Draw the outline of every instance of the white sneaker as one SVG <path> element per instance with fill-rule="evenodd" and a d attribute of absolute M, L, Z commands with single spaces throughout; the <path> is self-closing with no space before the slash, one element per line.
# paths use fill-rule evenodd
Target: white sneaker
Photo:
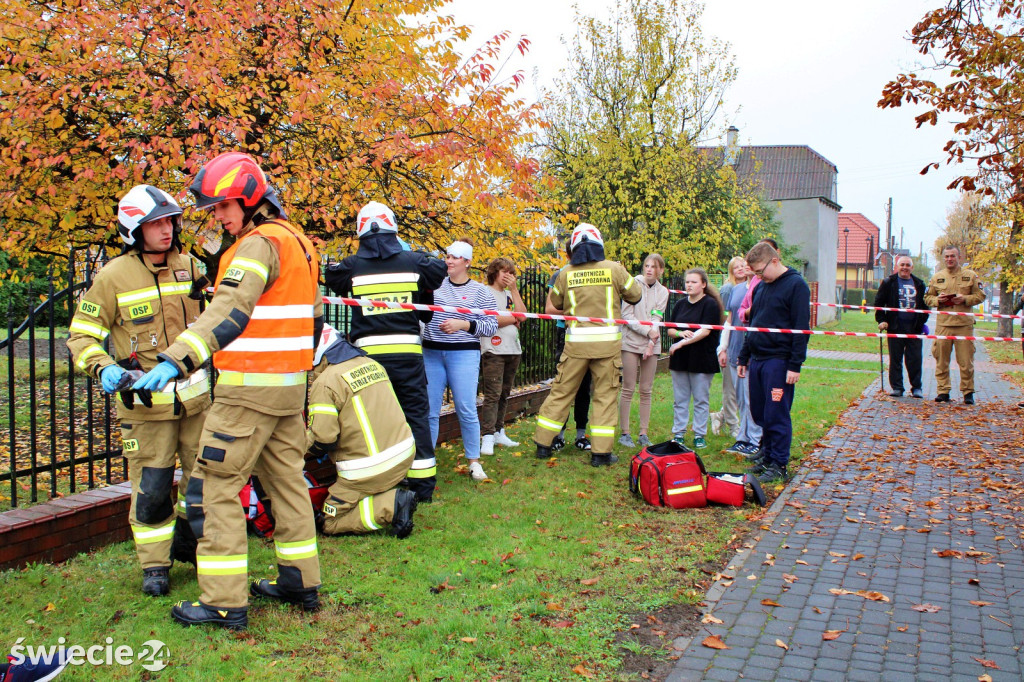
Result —
<path fill-rule="evenodd" d="M 472 479 L 476 481 L 483 481 L 488 478 L 478 460 L 471 460 L 469 466 L 469 471 Z"/>
<path fill-rule="evenodd" d="M 493 434 L 483 435 L 482 439 L 480 451 L 482 455 L 494 455 L 494 450 L 495 438 Z"/>
<path fill-rule="evenodd" d="M 510 439 L 505 433 L 504 428 L 494 434 L 494 444 L 505 447 L 515 447 L 519 445 L 519 443 Z"/>

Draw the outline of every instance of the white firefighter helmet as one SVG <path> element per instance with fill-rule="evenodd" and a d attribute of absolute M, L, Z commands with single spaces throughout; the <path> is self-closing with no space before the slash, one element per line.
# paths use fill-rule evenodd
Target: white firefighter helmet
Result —
<path fill-rule="evenodd" d="M 357 217 L 357 237 L 361 238 L 372 233 L 388 232 L 397 234 L 397 223 L 391 209 L 379 202 L 371 201 L 360 210 Z"/>
<path fill-rule="evenodd" d="M 604 243 L 601 234 L 597 228 L 591 224 L 587 223 L 580 223 L 572 232 L 570 244 L 572 250 L 574 250 L 581 244 L 587 242 L 594 243 L 603 247 Z"/>
<path fill-rule="evenodd" d="M 170 194 L 150 185 L 137 185 L 127 192 L 118 204 L 119 234 L 126 247 L 142 247 L 141 226 L 146 223 L 166 217 L 174 218 L 181 215 L 183 211 Z M 174 220 L 175 238 L 180 230 L 180 221 Z"/>

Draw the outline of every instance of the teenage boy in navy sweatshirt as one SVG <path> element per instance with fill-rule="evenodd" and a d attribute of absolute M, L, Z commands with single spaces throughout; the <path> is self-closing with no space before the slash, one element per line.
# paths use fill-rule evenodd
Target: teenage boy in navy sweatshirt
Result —
<path fill-rule="evenodd" d="M 806 358 L 808 336 L 799 334 L 752 332 L 747 334 L 738 359 L 738 377 L 749 376 L 750 410 L 754 421 L 763 428 L 762 450 L 751 471 L 763 483 L 785 481 L 788 477 L 788 465 L 792 436 L 791 408 L 802 365 Z M 809 329 L 810 313 L 810 291 L 807 283 L 797 271 L 782 264 L 778 252 L 768 243 L 759 243 L 748 252 L 746 259 L 749 267 L 763 282 L 755 289 L 750 312 L 750 326 L 789 329 Z"/>

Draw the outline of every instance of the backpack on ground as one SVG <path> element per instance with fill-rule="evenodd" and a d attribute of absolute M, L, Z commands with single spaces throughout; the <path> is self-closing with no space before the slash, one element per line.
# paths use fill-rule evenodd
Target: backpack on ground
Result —
<path fill-rule="evenodd" d="M 697 454 L 672 440 L 644 447 L 631 461 L 629 482 L 630 490 L 652 505 L 679 508 L 704 507 L 707 503 L 704 478 L 706 472 L 703 462 Z"/>

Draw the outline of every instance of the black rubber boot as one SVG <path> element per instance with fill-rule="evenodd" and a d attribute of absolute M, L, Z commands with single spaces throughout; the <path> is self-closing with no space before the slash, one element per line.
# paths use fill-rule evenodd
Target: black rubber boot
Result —
<path fill-rule="evenodd" d="M 204 605 L 199 602 L 180 601 L 171 610 L 172 618 L 180 623 L 189 626 L 204 624 L 210 624 L 234 630 L 247 630 L 247 607 L 227 608 L 220 608 Z"/>
<path fill-rule="evenodd" d="M 394 536 L 399 539 L 403 539 L 407 537 L 412 533 L 414 525 L 413 520 L 413 515 L 417 506 L 417 500 L 415 494 L 410 491 L 400 489 L 396 491 L 393 516 L 391 524 L 391 531 Z"/>
<path fill-rule="evenodd" d="M 169 567 L 157 567 L 143 570 L 142 592 L 151 596 L 163 596 L 169 593 Z"/>
<path fill-rule="evenodd" d="M 592 453 L 590 463 L 592 467 L 609 466 L 618 461 L 618 457 L 611 453 Z"/>
<path fill-rule="evenodd" d="M 253 581 L 250 585 L 250 594 L 255 597 L 265 597 L 300 606 L 305 611 L 317 611 L 320 607 L 318 588 L 313 588 L 294 590 L 287 589 L 279 585 L 277 580 L 259 579 Z"/>
<path fill-rule="evenodd" d="M 197 540 L 188 521 L 180 516 L 176 518 L 171 550 L 171 558 L 175 561 L 186 563 L 190 563 L 195 566 L 197 562 L 196 556 Z"/>
<path fill-rule="evenodd" d="M 542 445 L 538 443 L 536 445 L 536 458 L 541 459 L 550 459 L 552 456 L 552 447 Z"/>

